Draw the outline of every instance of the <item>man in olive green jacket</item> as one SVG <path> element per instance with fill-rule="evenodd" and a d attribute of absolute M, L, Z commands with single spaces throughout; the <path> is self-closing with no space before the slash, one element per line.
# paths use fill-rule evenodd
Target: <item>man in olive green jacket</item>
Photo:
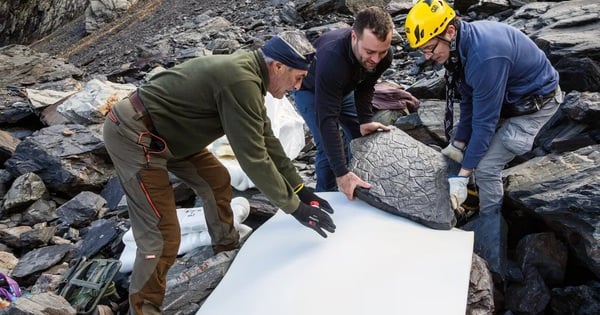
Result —
<path fill-rule="evenodd" d="M 108 114 L 104 127 L 105 144 L 127 197 L 129 215 L 137 249 L 129 291 L 130 314 L 135 315 L 159 314 L 164 297 L 167 271 L 174 262 L 180 244 L 180 231 L 173 190 L 169 182 L 169 171 L 186 183 L 203 199 L 208 230 L 215 253 L 238 248 L 239 236 L 233 225 L 233 214 L 230 204 L 233 194 L 227 170 L 205 147 L 222 135 L 226 135 L 240 165 L 251 180 L 275 205 L 324 237 L 335 231 L 335 225 L 326 212 L 333 213 L 330 205 L 307 188 L 272 131 L 263 98 L 269 91 L 275 98 L 282 98 L 290 89 L 299 88 L 310 64 L 315 49 L 299 32 L 285 32 L 266 42 L 261 50 L 195 58 L 155 75 L 148 83 L 114 106 Z"/>

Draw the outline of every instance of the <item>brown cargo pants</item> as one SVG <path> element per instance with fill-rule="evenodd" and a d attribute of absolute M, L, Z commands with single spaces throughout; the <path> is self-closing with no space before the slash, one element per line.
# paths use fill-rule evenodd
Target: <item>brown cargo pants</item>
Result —
<path fill-rule="evenodd" d="M 126 195 L 131 226 L 137 248 L 129 289 L 130 315 L 159 314 L 166 290 L 166 273 L 176 259 L 181 237 L 173 190 L 169 181 L 168 170 L 178 177 L 199 195 L 203 200 L 205 216 L 214 251 L 230 250 L 239 246 L 239 235 L 233 226 L 233 214 L 230 203 L 233 195 L 228 171 L 206 148 L 187 158 L 175 159 L 168 148 L 168 140 L 149 130 L 142 121 L 140 115 L 132 106 L 130 100 L 126 98 L 116 104 L 107 115 L 103 130 L 104 142 Z"/>

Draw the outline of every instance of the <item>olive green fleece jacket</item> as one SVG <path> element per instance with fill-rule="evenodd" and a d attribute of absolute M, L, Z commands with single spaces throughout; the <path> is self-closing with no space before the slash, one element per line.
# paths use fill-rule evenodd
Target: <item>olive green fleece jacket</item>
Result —
<path fill-rule="evenodd" d="M 149 113 L 157 132 L 165 139 L 169 148 L 176 158 L 182 158 L 200 151 L 219 137 L 226 135 L 241 167 L 256 186 L 263 193 L 276 205 L 289 214 L 299 206 L 299 200 L 292 189 L 303 182 L 290 159 L 286 155 L 280 142 L 274 135 L 264 102 L 269 82 L 267 67 L 260 51 L 253 52 L 239 52 L 232 55 L 218 55 L 194 58 L 163 72 L 158 73 L 145 85 L 138 89 L 139 95 Z"/>

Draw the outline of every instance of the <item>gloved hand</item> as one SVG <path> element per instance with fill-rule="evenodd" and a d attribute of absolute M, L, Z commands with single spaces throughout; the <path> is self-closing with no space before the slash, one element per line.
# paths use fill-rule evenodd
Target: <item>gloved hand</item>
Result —
<path fill-rule="evenodd" d="M 462 150 L 457 147 L 451 142 L 448 146 L 441 150 L 441 153 L 453 160 L 461 164 L 464 156 L 463 150 Z"/>
<path fill-rule="evenodd" d="M 467 185 L 469 181 L 469 177 L 461 176 L 453 176 L 448 178 L 448 180 L 450 187 L 449 189 L 451 206 L 453 210 L 458 210 L 461 204 L 466 201 L 467 195 Z"/>
<path fill-rule="evenodd" d="M 329 213 L 333 214 L 335 212 L 327 201 L 319 197 L 314 193 L 314 189 L 313 189 L 302 184 L 299 186 L 299 191 L 296 192 L 297 195 L 302 202 L 310 206 L 316 206 Z"/>
<path fill-rule="evenodd" d="M 291 215 L 295 218 L 302 224 L 314 230 L 318 233 L 323 237 L 326 238 L 327 236 L 323 230 L 334 233 L 336 227 L 331 218 L 323 209 L 317 206 L 309 206 L 302 202 L 301 201 L 298 207 Z"/>

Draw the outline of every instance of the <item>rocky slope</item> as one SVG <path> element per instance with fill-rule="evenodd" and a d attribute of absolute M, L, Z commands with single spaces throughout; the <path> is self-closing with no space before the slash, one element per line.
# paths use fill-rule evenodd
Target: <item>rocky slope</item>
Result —
<path fill-rule="evenodd" d="M 255 0 L 249 1 L 227 0 L 141 0 L 125 15 L 106 26 L 101 30 L 86 36 L 84 16 L 78 18 L 58 29 L 50 35 L 30 45 L 34 50 L 65 58 L 71 63 L 85 70 L 88 75 L 99 74 L 108 74 L 118 70 L 124 65 L 136 61 L 136 52 L 140 45 L 150 40 L 158 34 L 181 28 L 187 23 L 202 14 L 213 16 L 220 16 L 245 29 L 249 35 L 260 33 L 268 34 L 276 31 L 278 19 L 276 9 L 271 0 Z"/>

